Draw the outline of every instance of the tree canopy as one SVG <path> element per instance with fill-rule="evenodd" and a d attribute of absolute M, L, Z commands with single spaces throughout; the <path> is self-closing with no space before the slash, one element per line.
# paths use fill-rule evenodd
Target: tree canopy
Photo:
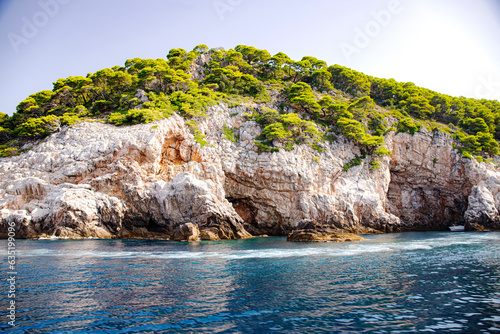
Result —
<path fill-rule="evenodd" d="M 332 134 L 341 135 L 363 147 L 364 151 L 374 153 L 383 147 L 383 135 L 392 130 L 414 134 L 424 127 L 432 131 L 446 131 L 458 141 L 460 150 L 467 154 L 489 156 L 498 154 L 498 140 L 500 136 L 500 101 L 447 96 L 409 83 L 373 77 L 339 65 L 328 65 L 325 61 L 311 56 L 304 56 L 297 62 L 282 52 L 272 55 L 267 51 L 244 45 L 238 45 L 233 49 L 212 49 L 201 43 L 190 52 L 180 48 L 171 49 L 164 59 L 127 59 L 123 66 L 102 69 L 86 76 L 74 76 L 58 79 L 51 90 L 45 90 L 32 94 L 18 104 L 16 111 L 12 116 L 0 113 L 0 144 L 13 146 L 20 140 L 43 137 L 56 131 L 63 125 L 70 125 L 85 118 L 99 118 L 116 125 L 121 125 L 151 122 L 177 113 L 183 116 L 197 134 L 195 118 L 204 116 L 206 107 L 218 103 L 235 104 L 251 101 L 274 108 L 261 108 L 251 116 L 263 126 L 262 140 L 269 146 L 274 142 L 292 147 L 294 142 L 307 142 L 315 145 Z"/>

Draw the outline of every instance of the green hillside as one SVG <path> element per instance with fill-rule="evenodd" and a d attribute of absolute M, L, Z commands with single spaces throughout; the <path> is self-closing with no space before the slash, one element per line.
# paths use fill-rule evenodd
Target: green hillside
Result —
<path fill-rule="evenodd" d="M 85 77 L 77 76 L 57 80 L 51 89 L 32 94 L 20 103 L 12 116 L 0 113 L 0 156 L 19 154 L 21 146 L 28 141 L 42 138 L 58 130 L 63 125 L 71 125 L 80 120 L 93 119 L 114 124 L 118 126 L 152 122 L 178 113 L 185 118 L 199 144 L 205 145 L 204 137 L 197 127 L 197 123 L 205 114 L 206 106 L 224 103 L 231 107 L 239 105 L 250 106 L 257 103 L 260 107 L 250 108 L 247 117 L 260 123 L 265 129 L 256 142 L 261 151 L 277 151 L 280 147 L 292 150 L 294 143 L 306 143 L 321 151 L 319 143 L 324 140 L 334 140 L 341 134 L 361 147 L 364 154 L 377 156 L 391 154 L 383 147 L 384 135 L 391 131 L 414 133 L 424 127 L 431 131 L 447 132 L 460 142 L 457 148 L 467 158 L 485 159 L 499 153 L 497 141 L 500 137 L 500 105 L 498 101 L 449 96 L 418 87 L 411 83 L 401 83 L 391 79 L 375 78 L 339 65 L 328 66 L 326 62 L 309 56 L 295 62 L 282 52 L 272 56 L 267 51 L 241 45 L 229 50 L 210 49 L 203 44 L 188 52 L 182 49 L 172 49 L 165 59 L 129 59 L 124 65 L 100 70 Z M 205 74 L 203 79 L 192 79 L 191 71 L 196 68 Z M 238 140 L 230 128 L 225 129 L 227 139 Z M 198 61 L 203 53 L 210 59 L 208 64 Z M 138 96 L 138 90 L 143 90 L 146 95 Z M 268 107 L 279 106 L 276 111 Z"/>

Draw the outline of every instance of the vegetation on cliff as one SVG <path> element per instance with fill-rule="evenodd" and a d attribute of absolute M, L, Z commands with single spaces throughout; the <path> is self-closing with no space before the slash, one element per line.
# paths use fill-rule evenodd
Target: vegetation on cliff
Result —
<path fill-rule="evenodd" d="M 182 49 L 171 49 L 165 59 L 129 59 L 124 65 L 105 69 L 83 76 L 68 77 L 54 82 L 52 90 L 45 90 L 31 95 L 19 103 L 17 110 L 12 116 L 0 113 L 0 156 L 15 155 L 26 140 L 42 138 L 56 131 L 63 125 L 71 125 L 82 119 L 95 119 L 119 126 L 152 122 L 177 113 L 184 117 L 200 145 L 207 144 L 197 125 L 197 118 L 204 117 L 207 106 L 223 103 L 233 106 L 245 104 L 250 112 L 246 116 L 263 126 L 262 135 L 255 141 L 261 151 L 292 150 L 295 143 L 305 143 L 320 151 L 322 140 L 334 140 L 341 135 L 359 145 L 366 154 L 377 156 L 391 154 L 383 147 L 384 135 L 391 131 L 415 133 L 425 126 L 428 130 L 447 132 L 459 141 L 458 148 L 465 157 L 482 159 L 499 153 L 497 141 L 500 137 L 500 102 L 492 100 L 480 100 L 462 97 L 453 97 L 418 87 L 412 83 L 401 83 L 391 79 L 375 78 L 339 65 L 328 66 L 326 62 L 310 56 L 303 57 L 300 61 L 291 60 L 284 52 L 271 55 L 268 51 L 242 45 L 229 50 L 211 49 L 204 45 L 199 45 L 189 52 Z M 231 128 L 223 130 L 229 140 L 237 140 Z"/>

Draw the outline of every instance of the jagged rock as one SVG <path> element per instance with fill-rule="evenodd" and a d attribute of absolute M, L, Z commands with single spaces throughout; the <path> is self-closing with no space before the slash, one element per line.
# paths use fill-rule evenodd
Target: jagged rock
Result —
<path fill-rule="evenodd" d="M 299 230 L 318 230 L 324 227 L 320 225 L 315 221 L 310 219 L 303 219 L 297 223 L 296 229 Z"/>
<path fill-rule="evenodd" d="M 344 172 L 344 165 L 361 153 L 358 147 L 341 137 L 335 142 L 321 142 L 321 153 L 306 145 L 295 145 L 293 150 L 259 154 L 254 141 L 263 131 L 256 122 L 247 120 L 243 115 L 259 105 L 247 104 L 235 108 L 219 105 L 208 107 L 206 119 L 200 119 L 199 129 L 204 133 L 209 144 L 202 147 L 197 143 L 183 119 L 176 115 L 153 124 L 118 127 L 95 122 L 82 122 L 52 135 L 19 156 L 0 159 L 0 231 L 6 231 L 6 224 L 14 220 L 19 238 L 57 235 L 70 237 L 169 238 L 184 225 L 190 223 L 198 227 L 204 239 L 226 239 L 247 238 L 253 235 L 286 235 L 297 230 L 299 220 L 303 229 L 363 233 L 423 230 L 443 230 L 453 223 L 467 223 L 469 229 L 500 229 L 500 174 L 493 165 L 465 159 L 453 148 L 453 139 L 445 133 L 423 131 L 413 135 L 391 132 L 386 137 L 386 147 L 393 152 L 392 157 L 380 158 L 381 168 L 370 171 L 368 159 Z M 224 134 L 223 127 L 232 127 L 240 141 L 230 142 Z M 204 65 L 202 61 L 191 73 L 198 76 Z"/>
<path fill-rule="evenodd" d="M 176 241 L 187 241 L 189 242 L 194 241 L 198 241 L 200 236 L 200 232 L 197 225 L 191 223 L 187 223 L 181 225 L 176 228 L 174 232 L 173 239 Z"/>
<path fill-rule="evenodd" d="M 220 240 L 220 239 L 218 235 L 218 231 L 215 227 L 215 229 L 205 229 L 200 232 L 200 239 L 203 240 L 211 241 Z"/>
<path fill-rule="evenodd" d="M 147 96 L 145 91 L 141 89 L 138 89 L 134 97 L 138 99 L 141 103 L 150 102 L 149 98 Z"/>
<path fill-rule="evenodd" d="M 493 222 L 498 222 L 498 211 L 495 203 L 495 199 L 489 189 L 484 185 L 473 186 L 471 194 L 469 197 L 469 205 L 464 217 L 466 222 L 465 227 L 468 230 L 476 230 L 481 231 L 490 228 L 496 229 L 500 228 L 500 224 L 493 224 Z"/>

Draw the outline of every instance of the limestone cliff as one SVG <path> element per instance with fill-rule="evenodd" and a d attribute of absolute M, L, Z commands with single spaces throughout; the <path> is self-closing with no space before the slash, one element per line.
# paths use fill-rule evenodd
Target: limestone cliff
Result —
<path fill-rule="evenodd" d="M 82 122 L 54 134 L 20 156 L 0 159 L 0 181 L 1 237 L 6 238 L 6 224 L 15 221 L 18 238 L 45 236 L 77 237 L 168 238 L 179 240 L 212 239 L 245 238 L 259 234 L 284 235 L 296 229 L 300 221 L 309 219 L 324 227 L 364 233 L 421 230 L 444 230 L 453 223 L 465 224 L 468 229 L 500 229 L 500 174 L 494 165 L 465 159 L 452 147 L 453 139 L 441 132 L 429 133 L 424 130 L 413 135 L 391 132 L 386 137 L 386 145 L 394 154 L 382 159 L 380 168 L 373 170 L 368 167 L 369 157 L 360 165 L 344 171 L 344 165 L 360 153 L 357 147 L 341 137 L 335 142 L 322 142 L 322 154 L 307 145 L 296 145 L 292 151 L 282 150 L 276 153 L 258 153 L 254 140 L 262 131 L 256 122 L 245 120 L 244 114 L 249 106 L 229 108 L 223 104 L 209 108 L 207 117 L 198 120 L 209 144 L 202 147 L 196 142 L 180 116 L 174 116 L 154 123 L 123 127 L 117 127 L 96 122 Z M 236 129 L 239 139 L 233 142 L 225 138 L 223 127 Z"/>

